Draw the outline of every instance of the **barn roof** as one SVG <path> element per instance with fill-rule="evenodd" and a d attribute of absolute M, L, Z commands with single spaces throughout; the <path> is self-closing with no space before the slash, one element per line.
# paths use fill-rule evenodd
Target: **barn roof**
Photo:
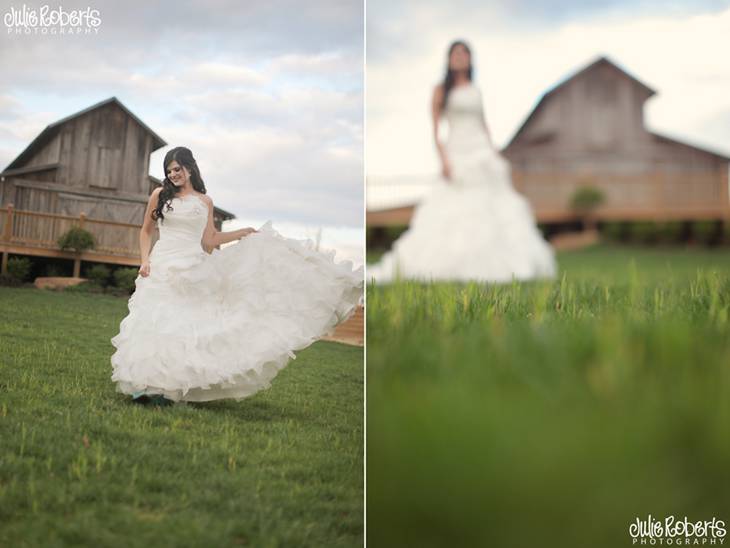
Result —
<path fill-rule="evenodd" d="M 135 115 L 122 103 L 116 97 L 112 97 L 61 119 L 47 126 L 3 171 L 20 167 L 55 136 L 66 122 L 109 104 L 113 103 L 118 106 L 149 133 L 153 140 L 153 151 L 166 145 L 166 142 Z"/>
<path fill-rule="evenodd" d="M 571 81 L 575 79 L 599 65 L 606 64 L 613 67 L 635 83 L 647 92 L 647 98 L 655 94 L 656 91 L 642 82 L 612 61 L 605 56 L 599 56 L 597 59 L 565 78 L 557 84 L 544 93 L 536 105 L 513 136 L 505 149 L 511 146 L 525 129 L 540 110 L 541 110 L 548 99 L 560 91 Z"/>
<path fill-rule="evenodd" d="M 730 161 L 730 156 L 710 149 L 683 141 L 678 140 L 668 135 L 652 131 L 648 131 L 657 141 L 675 144 L 701 151 L 705 153 L 719 158 L 726 161 Z"/>

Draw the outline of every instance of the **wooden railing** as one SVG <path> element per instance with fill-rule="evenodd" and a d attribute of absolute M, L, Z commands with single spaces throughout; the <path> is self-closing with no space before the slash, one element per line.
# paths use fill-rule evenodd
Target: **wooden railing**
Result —
<path fill-rule="evenodd" d="M 641 174 L 600 174 L 582 175 L 574 173 L 550 172 L 528 172 L 512 169 L 512 180 L 514 187 L 527 198 L 540 222 L 554 222 L 576 218 L 576 213 L 570 209 L 571 198 L 576 189 L 582 186 L 591 186 L 599 189 L 605 195 L 605 201 L 595 212 L 596 219 L 730 219 L 730 201 L 728 197 L 728 178 L 725 172 L 652 172 Z M 413 205 L 430 189 L 416 178 L 406 178 L 394 184 L 372 178 L 368 178 L 368 200 L 367 223 L 373 226 L 385 226 L 393 224 L 407 224 L 412 213 Z"/>
<path fill-rule="evenodd" d="M 730 202 L 728 198 L 727 177 L 714 172 L 678 173 L 653 172 L 644 174 L 596 174 L 588 176 L 555 172 L 532 173 L 513 170 L 512 175 L 514 187 L 527 197 L 540 220 L 547 221 L 573 216 L 574 212 L 570 208 L 570 201 L 575 190 L 582 186 L 591 186 L 601 191 L 605 197 L 605 201 L 595 212 L 597 219 L 626 219 L 637 218 L 676 219 L 730 218 Z"/>
<path fill-rule="evenodd" d="M 74 276 L 79 276 L 81 260 L 134 265 L 139 263 L 139 235 L 140 225 L 88 218 L 84 213 L 75 216 L 15 209 L 12 203 L 0 208 L 0 250 L 2 250 L 2 273 L 6 272 L 8 253 L 26 254 L 74 259 Z M 86 229 L 95 237 L 95 247 L 80 254 L 59 249 L 57 241 L 60 236 L 74 226 Z"/>
<path fill-rule="evenodd" d="M 96 244 L 91 252 L 120 255 L 134 257 L 139 255 L 139 235 L 140 225 L 88 218 L 83 212 L 77 216 L 72 216 L 50 213 L 21 210 L 16 209 L 11 204 L 0 209 L 0 224 L 3 228 L 0 242 L 5 243 L 21 244 L 58 249 L 57 241 L 60 236 L 74 226 L 86 229 L 93 234 Z"/>

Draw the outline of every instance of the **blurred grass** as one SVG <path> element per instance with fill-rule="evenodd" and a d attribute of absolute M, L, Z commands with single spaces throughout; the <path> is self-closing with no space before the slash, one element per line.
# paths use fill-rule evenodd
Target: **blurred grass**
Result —
<path fill-rule="evenodd" d="M 0 546 L 311 546 L 361 546 L 363 541 L 363 349 L 330 342 L 319 342 L 305 350 L 278 375 L 271 388 L 240 402 L 224 400 L 160 408 L 140 406 L 116 391 L 111 381 L 111 339 L 118 331 L 119 323 L 126 314 L 126 300 L 108 296 L 0 288 Z"/>
<path fill-rule="evenodd" d="M 369 285 L 367 291 L 367 539 L 375 546 L 629 546 L 628 526 L 638 517 L 688 516 L 692 520 L 723 519 L 728 523 L 730 468 L 730 344 L 728 316 L 730 305 L 730 253 L 707 250 L 669 250 L 601 246 L 558 255 L 562 274 L 556 281 L 498 285 L 459 283 Z"/>

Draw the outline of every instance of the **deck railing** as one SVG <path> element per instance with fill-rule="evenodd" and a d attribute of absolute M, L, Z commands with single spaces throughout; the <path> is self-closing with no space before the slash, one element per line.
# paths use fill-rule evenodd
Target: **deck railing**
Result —
<path fill-rule="evenodd" d="M 76 216 L 15 209 L 12 203 L 4 207 L 0 207 L 0 247 L 3 251 L 2 264 L 2 272 L 6 271 L 8 252 L 68 258 L 75 260 L 74 275 L 79 276 L 81 259 L 132 265 L 139 261 L 139 235 L 140 225 L 90 218 L 83 213 Z M 80 254 L 59 249 L 57 241 L 60 236 L 74 226 L 88 230 L 95 238 L 95 247 Z"/>
<path fill-rule="evenodd" d="M 21 244 L 58 249 L 57 239 L 74 225 L 87 230 L 94 235 L 96 246 L 90 251 L 107 254 L 114 254 L 133 257 L 139 255 L 139 235 L 140 225 L 89 218 L 83 213 L 75 216 L 15 209 L 11 204 L 0 208 L 0 224 L 3 228 L 0 242 Z"/>
<path fill-rule="evenodd" d="M 544 172 L 523 172 L 512 169 L 512 180 L 515 188 L 528 199 L 539 221 L 550 222 L 570 219 L 577 216 L 570 206 L 571 198 L 576 189 L 582 186 L 591 186 L 599 189 L 605 195 L 605 202 L 594 212 L 597 219 L 706 219 L 730 218 L 730 206 L 727 177 L 715 172 L 679 173 L 652 172 L 643 174 L 609 175 L 595 175 L 585 176 L 574 173 Z M 376 224 L 390 224 L 387 219 L 388 211 L 393 212 L 395 220 L 401 222 L 404 214 L 397 216 L 398 211 L 408 209 L 434 188 L 438 181 L 431 177 L 405 177 L 397 179 L 369 177 L 367 183 L 367 200 L 368 218 Z"/>

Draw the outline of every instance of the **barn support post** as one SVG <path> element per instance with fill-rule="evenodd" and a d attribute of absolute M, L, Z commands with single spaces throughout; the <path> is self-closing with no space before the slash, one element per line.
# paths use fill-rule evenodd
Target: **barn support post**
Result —
<path fill-rule="evenodd" d="M 80 256 L 82 251 L 78 251 L 77 257 L 74 261 L 74 266 L 73 277 L 80 278 L 80 272 L 81 260 Z M 84 212 L 79 213 L 79 228 L 84 228 L 86 216 Z"/>
<path fill-rule="evenodd" d="M 12 234 L 12 228 L 14 212 L 14 206 L 12 202 L 7 205 L 7 214 L 3 228 L 2 239 L 5 242 L 10 242 Z M 5 249 L 2 254 L 2 258 L 0 268 L 0 273 L 7 274 L 8 253 Z"/>

